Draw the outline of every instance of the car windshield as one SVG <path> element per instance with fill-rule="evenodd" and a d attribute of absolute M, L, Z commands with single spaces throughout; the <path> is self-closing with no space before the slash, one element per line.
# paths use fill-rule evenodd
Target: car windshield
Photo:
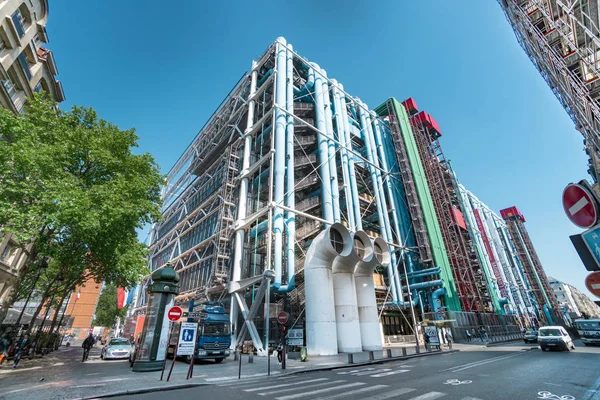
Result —
<path fill-rule="evenodd" d="M 203 336 L 223 336 L 230 335 L 230 330 L 229 323 L 209 323 L 204 326 Z"/>
<path fill-rule="evenodd" d="M 541 337 L 548 336 L 554 336 L 558 337 L 562 336 L 562 335 L 559 329 L 545 329 L 539 331 L 539 336 L 543 336 Z"/>
<path fill-rule="evenodd" d="M 527 331 L 526 334 L 529 335 L 537 335 L 537 331 L 531 330 L 529 331 Z"/>
<path fill-rule="evenodd" d="M 109 344 L 111 346 L 126 345 L 130 345 L 129 341 L 128 341 L 124 339 L 112 339 Z"/>

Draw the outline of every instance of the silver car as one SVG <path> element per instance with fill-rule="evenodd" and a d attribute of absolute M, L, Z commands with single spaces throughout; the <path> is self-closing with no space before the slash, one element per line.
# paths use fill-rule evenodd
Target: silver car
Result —
<path fill-rule="evenodd" d="M 102 348 L 101 353 L 101 358 L 106 360 L 107 359 L 128 359 L 133 350 L 133 346 L 131 344 L 128 339 L 122 338 L 113 338 L 106 346 Z"/>

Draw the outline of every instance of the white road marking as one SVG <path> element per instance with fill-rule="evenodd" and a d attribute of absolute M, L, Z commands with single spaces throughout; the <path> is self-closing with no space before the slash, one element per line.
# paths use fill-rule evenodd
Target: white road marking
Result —
<path fill-rule="evenodd" d="M 287 388 L 271 391 L 259 393 L 258 394 L 262 396 L 280 393 L 292 391 L 301 389 L 303 388 L 291 387 L 287 387 Z M 320 383 L 315 384 L 310 386 L 310 388 L 320 387 L 328 385 L 342 383 L 347 381 L 343 380 L 339 380 L 337 381 L 331 381 Z"/>
<path fill-rule="evenodd" d="M 387 372 L 371 375 L 371 377 L 383 377 L 397 374 L 406 372 L 410 372 L 410 370 L 405 370 L 399 369 L 401 370 L 398 370 Z"/>
<path fill-rule="evenodd" d="M 276 400 L 289 400 L 303 397 L 315 394 L 323 393 L 336 390 L 342 388 L 348 388 L 360 386 L 364 385 L 367 383 L 359 382 L 355 382 L 357 383 L 346 384 L 317 390 L 285 396 L 277 397 Z"/>
<path fill-rule="evenodd" d="M 408 393 L 415 391 L 415 389 L 409 388 L 402 388 L 400 389 L 399 389 L 384 393 L 366 398 L 361 399 L 364 400 L 385 400 L 387 399 L 396 397 Z"/>
<path fill-rule="evenodd" d="M 354 390 L 341 393 L 337 394 L 331 396 L 318 398 L 312 400 L 331 400 L 340 397 L 348 396 L 377 390 L 388 387 L 388 385 L 373 385 L 375 386 L 371 386 Z"/>
<path fill-rule="evenodd" d="M 305 380 L 297 382 L 280 384 L 280 385 L 265 386 L 256 388 L 246 389 L 243 391 L 247 392 L 251 392 L 263 390 L 272 389 L 283 387 L 285 387 L 302 384 L 307 383 L 323 381 L 330 380 L 327 378 L 319 378 L 317 379 Z"/>
<path fill-rule="evenodd" d="M 78 388 L 93 387 L 97 387 L 106 386 L 103 384 L 88 384 L 86 385 L 82 385 L 72 386 L 72 388 Z"/>
<path fill-rule="evenodd" d="M 230 381 L 237 380 L 237 377 L 238 376 L 228 376 L 224 377 L 212 378 L 208 378 L 205 380 L 211 382 L 226 381 Z M 243 375 L 242 379 L 248 379 L 261 377 L 265 377 L 268 375 L 265 373 L 258 373 L 260 374 L 256 374 L 244 376 Z M 271 375 L 275 375 L 280 373 L 281 372 L 273 371 L 275 372 L 271 372 Z"/>
<path fill-rule="evenodd" d="M 584 196 L 579 200 L 572 206 L 569 209 L 569 213 L 572 215 L 576 214 L 578 212 L 582 209 L 589 203 L 586 197 Z"/>
<path fill-rule="evenodd" d="M 351 371 L 347 371 L 339 372 L 337 374 L 343 375 L 346 374 L 352 374 L 361 372 L 366 371 L 371 371 L 376 369 L 374 368 L 364 368 L 355 370 Z"/>
<path fill-rule="evenodd" d="M 372 374 L 376 372 L 384 372 L 391 371 L 391 369 L 390 369 L 384 368 L 386 369 L 382 369 L 371 371 L 366 371 L 358 373 L 352 374 L 354 376 L 358 376 L 369 375 L 374 376 L 370 374 Z"/>
<path fill-rule="evenodd" d="M 480 400 L 482 399 L 471 397 L 465 397 L 460 400 Z"/>
<path fill-rule="evenodd" d="M 409 399 L 410 400 L 431 400 L 436 399 L 447 395 L 445 393 L 435 392 L 429 392 L 429 393 Z"/>
<path fill-rule="evenodd" d="M 524 350 L 526 351 L 516 353 L 512 353 L 508 355 L 500 356 L 487 359 L 475 362 L 465 364 L 448 368 L 441 371 L 441 372 L 450 371 L 456 372 L 471 368 L 490 363 L 519 356 L 526 354 L 530 350 Z"/>

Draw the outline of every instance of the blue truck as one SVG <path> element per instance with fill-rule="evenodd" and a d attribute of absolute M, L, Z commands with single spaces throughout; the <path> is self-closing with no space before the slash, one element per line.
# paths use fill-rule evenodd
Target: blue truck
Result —
<path fill-rule="evenodd" d="M 200 307 L 199 313 L 195 310 L 194 314 L 199 314 L 199 318 L 192 319 L 199 322 L 198 326 L 197 341 L 195 359 L 214 359 L 217 364 L 221 362 L 230 355 L 229 349 L 231 345 L 231 328 L 229 315 L 225 313 L 224 307 L 222 303 L 214 302 L 208 302 Z M 174 354 L 178 339 L 176 331 L 170 340 L 168 351 L 169 357 Z M 185 355 L 185 361 L 189 363 L 193 357 Z M 185 316 L 182 320 L 186 320 Z"/>

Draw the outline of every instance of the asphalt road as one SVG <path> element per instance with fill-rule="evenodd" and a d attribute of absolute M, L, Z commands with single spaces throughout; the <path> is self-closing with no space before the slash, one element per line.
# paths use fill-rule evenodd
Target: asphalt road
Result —
<path fill-rule="evenodd" d="M 589 349 L 576 341 L 577 350 L 570 352 L 544 352 L 531 345 L 510 345 L 464 351 L 457 353 L 361 367 L 340 369 L 324 372 L 304 373 L 290 376 L 226 381 L 216 384 L 187 389 L 141 394 L 118 398 L 134 400 L 142 399 L 155 400 L 204 398 L 233 399 L 319 400 L 340 399 L 382 400 L 389 399 L 414 400 L 505 400 L 536 399 L 559 400 L 600 400 L 600 347 Z"/>

